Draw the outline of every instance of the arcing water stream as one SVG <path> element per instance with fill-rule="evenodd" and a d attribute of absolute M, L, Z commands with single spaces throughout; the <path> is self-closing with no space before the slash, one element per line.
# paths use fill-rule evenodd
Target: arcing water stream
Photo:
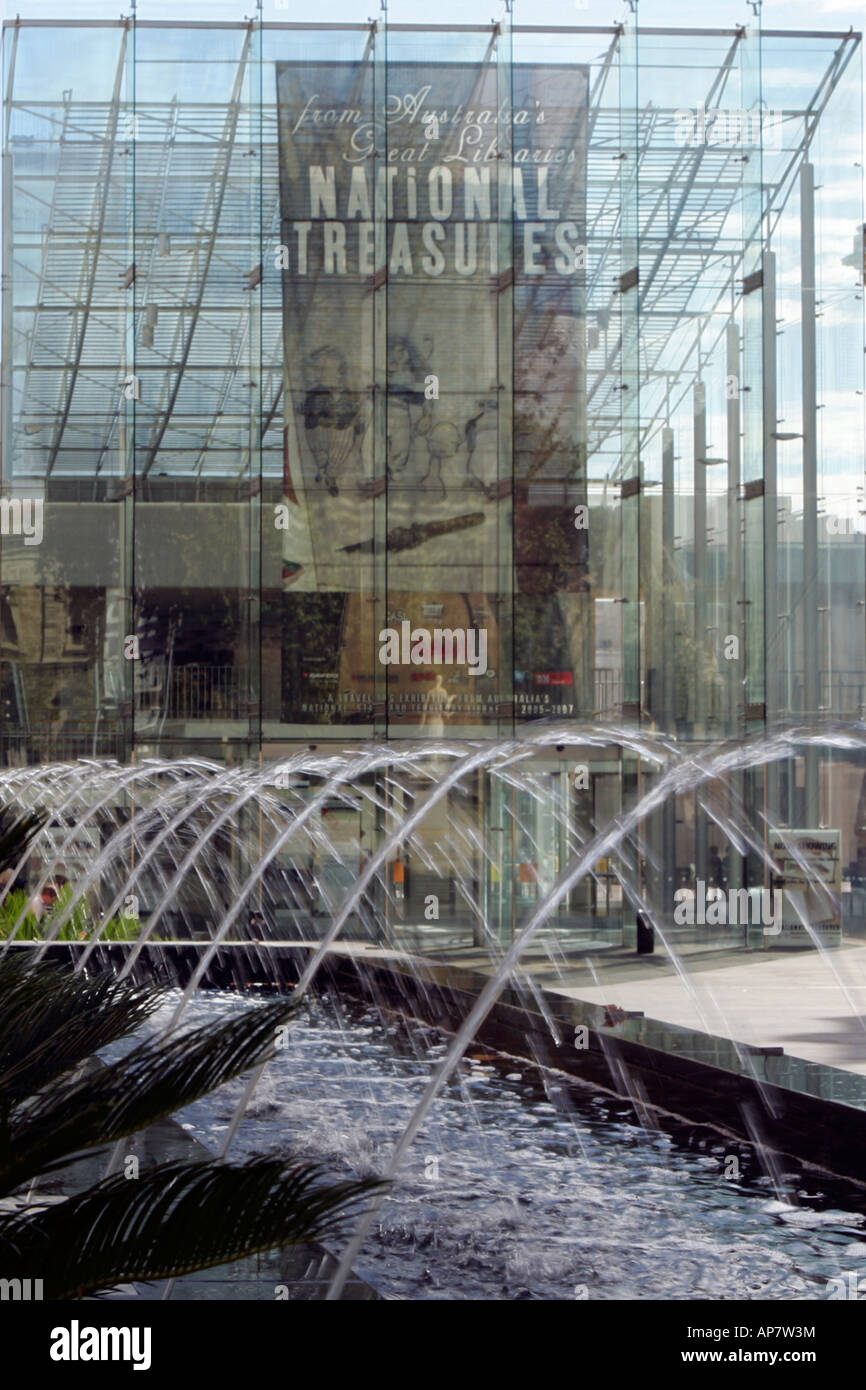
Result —
<path fill-rule="evenodd" d="M 218 951 L 227 949 L 243 912 L 290 913 L 295 937 L 319 936 L 296 989 L 301 996 L 315 983 L 326 955 L 347 929 L 399 950 L 398 905 L 389 867 L 399 854 L 428 865 L 434 856 L 424 827 L 448 806 L 447 826 L 435 843 L 436 857 L 449 865 L 459 900 L 471 910 L 474 939 L 492 960 L 491 972 L 450 1043 L 430 1050 L 412 1078 L 413 1109 L 387 1137 L 393 1148 L 380 1169 L 392 1179 L 400 1174 L 486 1016 L 506 986 L 518 980 L 521 960 L 544 936 L 553 967 L 564 958 L 556 939 L 557 912 L 583 881 L 598 874 L 600 861 L 614 862 L 623 898 L 646 915 L 685 988 L 694 995 L 691 979 L 666 923 L 669 906 L 648 896 L 641 861 L 647 861 L 646 824 L 671 799 L 697 794 L 714 824 L 734 848 L 771 868 L 764 830 L 744 813 L 735 786 L 740 773 L 794 757 L 809 745 L 857 760 L 866 752 L 866 730 L 860 725 L 780 730 L 765 739 L 685 753 L 670 741 L 604 725 L 541 727 L 527 738 L 471 745 L 442 742 L 368 749 L 352 756 L 304 750 L 266 768 L 222 767 L 197 759 L 146 762 L 129 767 L 93 762 L 0 771 L 0 800 L 7 805 L 48 808 L 64 830 L 44 831 L 38 891 L 81 861 L 81 839 L 97 833 L 102 846 L 78 869 L 69 901 L 51 920 L 40 954 L 87 903 L 95 927 L 80 951 L 77 968 L 84 970 L 113 919 L 136 920 L 142 901 L 148 904 L 137 939 L 125 946 L 125 973 L 133 969 L 142 951 L 185 930 L 188 917 L 208 942 L 168 1026 L 178 1027 L 190 1009 L 201 1007 L 199 987 Z M 479 776 L 537 801 L 541 794 L 532 767 L 539 754 L 608 751 L 614 744 L 643 771 L 634 803 L 601 825 L 577 827 L 560 800 L 550 804 L 565 855 L 525 920 L 504 936 L 493 920 L 481 879 L 501 884 L 504 860 L 473 820 L 452 811 Z M 258 1069 L 241 1089 L 219 1141 L 221 1154 L 230 1152 L 268 1083 L 273 1060 Z M 378 844 L 361 863 L 329 825 L 327 813 L 342 806 L 376 828 Z M 371 1206 L 344 1252 L 329 1297 L 339 1297 L 350 1268 L 357 1264 L 380 1211 Z M 848 1012 L 864 1026 L 841 965 L 804 915 L 802 924 L 835 980 Z M 323 932 L 309 919 L 309 896 L 298 867 L 309 865 L 306 887 L 312 879 L 331 919 Z M 512 813 L 516 833 L 538 848 L 537 832 Z M 26 918 L 22 908 L 3 949 L 13 948 Z M 708 1033 L 723 1031 L 717 1018 L 703 1020 Z M 808 867 L 794 842 L 789 853 L 805 871 Z M 288 860 L 296 871 L 275 873 Z"/>

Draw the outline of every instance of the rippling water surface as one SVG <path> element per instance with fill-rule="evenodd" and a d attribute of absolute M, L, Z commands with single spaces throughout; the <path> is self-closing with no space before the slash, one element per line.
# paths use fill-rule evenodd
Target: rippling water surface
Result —
<path fill-rule="evenodd" d="M 625 1103 L 582 1083 L 474 1049 L 435 1106 L 356 1268 L 384 1295 L 416 1299 L 826 1299 L 828 1278 L 853 1270 L 866 1277 L 866 1201 L 862 1193 L 809 1170 L 785 1172 L 781 1192 L 762 1174 L 750 1149 L 713 1132 L 676 1125 L 652 1131 L 641 1128 Z M 324 1161 L 337 1173 L 379 1174 L 447 1041 L 435 1030 L 386 1018 L 379 1011 L 332 998 L 310 1000 L 259 1085 L 231 1151 L 237 1156 L 269 1152 Z M 217 1150 L 244 1084 L 240 1080 L 180 1113 L 179 1121 L 212 1150 Z M 237 997 L 212 993 L 198 997 L 186 1017 L 196 1024 L 249 1004 Z M 726 1159 L 736 1157 L 740 1179 L 725 1178 Z"/>

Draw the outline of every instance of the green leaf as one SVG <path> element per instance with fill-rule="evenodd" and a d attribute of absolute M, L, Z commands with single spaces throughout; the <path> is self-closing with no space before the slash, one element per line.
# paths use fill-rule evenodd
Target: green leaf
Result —
<path fill-rule="evenodd" d="M 0 907 L 0 938 L 5 939 L 9 937 L 16 925 L 29 900 L 29 895 L 26 890 L 16 890 L 9 893 Z M 38 926 L 35 916 L 32 912 L 25 916 L 14 940 L 22 940 L 33 939 L 34 928 Z"/>
<path fill-rule="evenodd" d="M 290 997 L 281 999 L 250 1009 L 217 1026 L 210 1023 L 196 1030 L 146 1042 L 118 1062 L 78 1080 L 63 1081 L 11 1113 L 6 1152 L 0 1136 L 0 1194 L 7 1194 L 29 1179 L 90 1148 L 115 1141 L 165 1117 L 241 1073 L 268 1054 L 275 1041 L 277 1027 L 299 1007 Z"/>
<path fill-rule="evenodd" d="M 89 978 L 48 962 L 31 962 L 27 952 L 10 952 L 0 958 L 0 1099 L 11 1105 L 45 1087 L 51 1081 L 73 1069 L 99 1049 L 137 1030 L 165 996 L 165 989 L 139 986 L 129 981 L 117 981 L 109 971 Z"/>
<path fill-rule="evenodd" d="M 6 1278 L 42 1278 L 44 1298 L 56 1300 L 80 1298 L 119 1283 L 164 1279 L 223 1264 L 270 1249 L 316 1241 L 335 1234 L 344 1219 L 367 1196 L 387 1185 L 372 1179 L 327 1183 L 324 1169 L 311 1163 L 288 1166 L 278 1159 L 263 1157 L 238 1166 L 216 1163 L 172 1164 L 147 1172 L 134 1180 L 117 1175 L 66 1201 L 0 1220 L 0 1265 Z"/>
<path fill-rule="evenodd" d="M 0 872 L 14 867 L 18 863 L 27 847 L 45 824 L 48 818 L 45 813 L 26 813 L 10 821 L 8 812 L 0 812 Z"/>

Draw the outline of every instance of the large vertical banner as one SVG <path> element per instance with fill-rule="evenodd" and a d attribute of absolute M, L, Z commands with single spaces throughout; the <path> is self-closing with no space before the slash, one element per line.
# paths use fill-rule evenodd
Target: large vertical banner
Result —
<path fill-rule="evenodd" d="M 533 662 L 548 668 L 573 661 L 543 646 L 558 639 L 556 592 L 581 589 L 572 568 L 585 566 L 571 493 L 585 467 L 584 415 L 585 171 L 587 76 L 584 67 L 516 66 L 505 77 L 495 63 L 390 64 L 376 112 L 372 63 L 316 62 L 278 64 L 285 376 L 285 493 L 290 515 L 283 560 L 285 601 L 283 718 L 287 723 L 356 723 L 370 720 L 377 670 L 388 661 L 388 717 L 435 732 L 451 724 L 480 724 L 499 715 L 502 669 L 510 670 L 519 629 L 508 633 L 512 584 L 526 591 L 543 621 L 530 623 Z M 370 615 L 385 578 L 387 627 L 397 643 L 383 643 Z M 436 631 L 467 636 L 460 642 L 436 646 Z M 386 400 L 377 413 L 374 386 L 377 374 Z M 509 336 L 508 370 L 503 365 L 503 332 Z"/>

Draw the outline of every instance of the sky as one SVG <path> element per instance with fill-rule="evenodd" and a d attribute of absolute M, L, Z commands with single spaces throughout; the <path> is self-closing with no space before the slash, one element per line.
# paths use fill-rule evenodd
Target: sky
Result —
<path fill-rule="evenodd" d="M 765 28 L 861 30 L 866 26 L 866 0 L 763 0 L 762 21 Z M 729 28 L 755 20 L 750 0 L 723 0 L 716 4 L 692 0 L 639 0 L 640 25 Z M 630 14 L 628 0 L 512 0 L 513 23 L 521 24 L 609 26 L 620 22 Z M 387 12 L 392 23 L 488 23 L 504 14 L 504 0 L 390 0 Z M 327 22 L 362 22 L 375 14 L 382 0 L 292 0 L 262 0 L 262 18 L 274 21 L 308 21 L 315 16 Z M 3 18 L 99 18 L 114 19 L 131 12 L 132 0 L 0 0 Z M 256 0 L 136 0 L 139 19 L 241 20 L 255 14 Z"/>

